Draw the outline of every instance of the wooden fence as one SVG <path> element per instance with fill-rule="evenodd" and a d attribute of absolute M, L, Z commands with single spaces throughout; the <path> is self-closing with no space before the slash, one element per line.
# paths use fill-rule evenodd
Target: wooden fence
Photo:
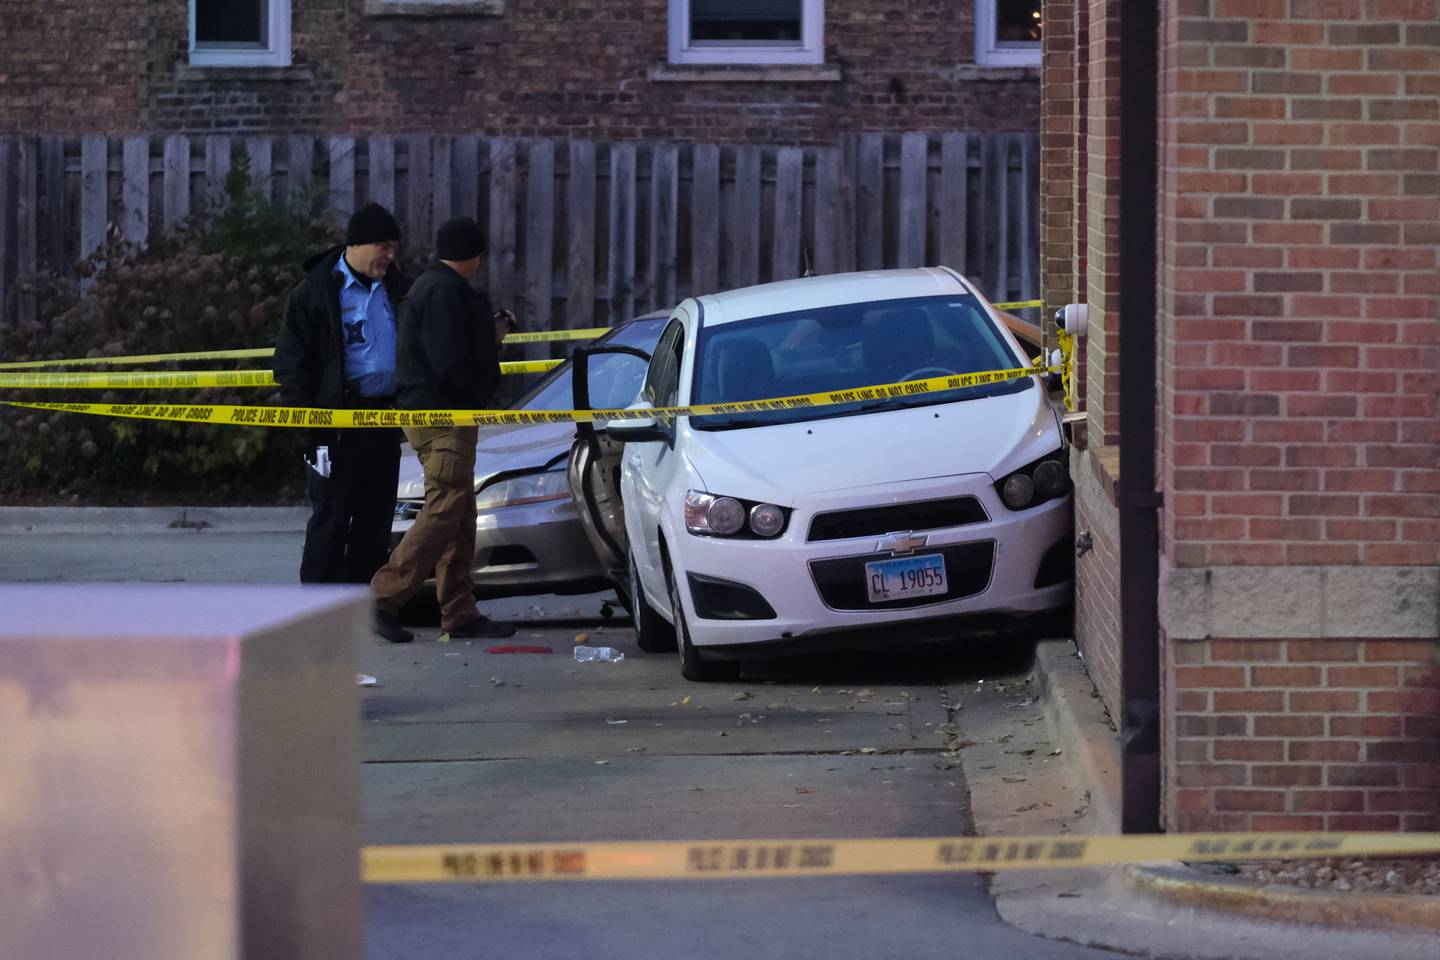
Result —
<path fill-rule="evenodd" d="M 885 267 L 943 264 L 958 268 L 995 300 L 1038 297 L 1038 135 L 1031 133 L 956 133 L 941 136 L 865 134 L 845 136 L 834 147 L 806 148 L 419 135 L 354 137 L 107 136 L 0 138 L 0 326 L 35 314 L 33 298 L 16 290 L 16 278 L 44 269 L 73 274 L 75 263 L 97 247 L 112 223 L 131 240 L 147 240 L 204 211 L 219 192 L 241 143 L 249 154 L 254 185 L 278 205 L 292 204 L 322 184 L 332 212 L 342 221 L 361 203 L 374 199 L 396 212 L 410 247 L 430 247 L 436 225 L 460 213 L 474 215 L 488 234 L 490 288 L 497 304 L 512 304 L 526 329 L 602 325 L 700 293 L 799 276 Z"/>

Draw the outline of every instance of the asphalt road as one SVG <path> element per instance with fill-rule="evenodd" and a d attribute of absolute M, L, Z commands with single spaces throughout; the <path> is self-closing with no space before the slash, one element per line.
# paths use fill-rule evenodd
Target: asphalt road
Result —
<path fill-rule="evenodd" d="M 364 699 L 364 840 L 382 843 L 957 835 L 971 831 L 967 777 L 996 777 L 995 771 L 961 769 L 941 754 L 957 734 L 992 737 L 999 728 L 1026 736 L 1021 710 L 954 711 L 962 689 L 1015 674 L 1017 664 L 961 656 L 811 660 L 782 663 L 733 684 L 701 685 L 682 681 L 673 655 L 642 655 L 624 621 L 599 619 L 600 596 L 489 601 L 486 611 L 523 620 L 513 643 L 549 647 L 544 654 L 490 653 L 498 643 L 439 644 L 428 627 L 413 645 L 366 644 L 361 668 L 380 680 Z M 608 958 L 975 958 L 1100 958 L 1116 954 L 1034 937 L 1002 923 L 979 875 L 941 875 L 726 881 L 373 886 L 366 891 L 367 960 L 433 960 L 437 957 Z M 121 534 L 21 534 L 0 536 L 0 580 L 290 581 L 298 558 L 299 535 L 171 531 Z M 623 663 L 576 663 L 571 656 L 578 633 L 626 653 Z"/>

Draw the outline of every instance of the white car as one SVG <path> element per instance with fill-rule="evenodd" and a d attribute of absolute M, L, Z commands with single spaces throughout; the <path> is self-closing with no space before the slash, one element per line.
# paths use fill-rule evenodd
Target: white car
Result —
<path fill-rule="evenodd" d="M 603 433 L 620 457 L 619 482 L 629 554 L 628 594 L 642 650 L 678 645 L 683 676 L 694 681 L 733 677 L 743 659 L 802 649 L 859 645 L 890 650 L 918 640 L 961 639 L 1068 609 L 1073 579 L 1072 516 L 1068 462 L 1060 414 L 1037 375 L 980 386 L 892 399 L 779 411 L 611 422 Z M 685 300 L 676 308 L 655 349 L 635 409 L 780 397 L 1029 365 L 1026 355 L 984 297 L 954 271 L 938 268 L 868 272 L 785 281 Z"/>

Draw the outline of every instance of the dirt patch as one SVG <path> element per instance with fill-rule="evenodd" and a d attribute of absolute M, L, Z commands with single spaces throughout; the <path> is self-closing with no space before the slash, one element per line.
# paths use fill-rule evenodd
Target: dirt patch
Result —
<path fill-rule="evenodd" d="M 1203 865 L 1207 872 L 1229 875 L 1237 879 L 1264 884 L 1285 885 L 1320 891 L 1382 893 L 1440 897 L 1440 859 L 1332 859 L 1309 861 L 1269 861 Z"/>

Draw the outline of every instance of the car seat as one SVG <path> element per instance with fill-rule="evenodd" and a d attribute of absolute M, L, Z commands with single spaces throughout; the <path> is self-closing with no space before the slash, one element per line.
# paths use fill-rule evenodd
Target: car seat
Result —
<path fill-rule="evenodd" d="M 865 323 L 862 344 L 862 355 L 867 373 L 874 383 L 894 382 L 915 370 L 937 366 L 936 345 L 932 323 L 928 313 L 923 307 L 904 307 L 890 310 Z"/>
<path fill-rule="evenodd" d="M 754 337 L 733 335 L 723 336 L 714 339 L 709 349 L 710 357 L 707 366 L 714 389 L 704 391 L 709 396 L 723 398 L 722 402 L 763 399 L 775 396 L 776 380 L 773 360 L 769 349 L 764 342 Z"/>

